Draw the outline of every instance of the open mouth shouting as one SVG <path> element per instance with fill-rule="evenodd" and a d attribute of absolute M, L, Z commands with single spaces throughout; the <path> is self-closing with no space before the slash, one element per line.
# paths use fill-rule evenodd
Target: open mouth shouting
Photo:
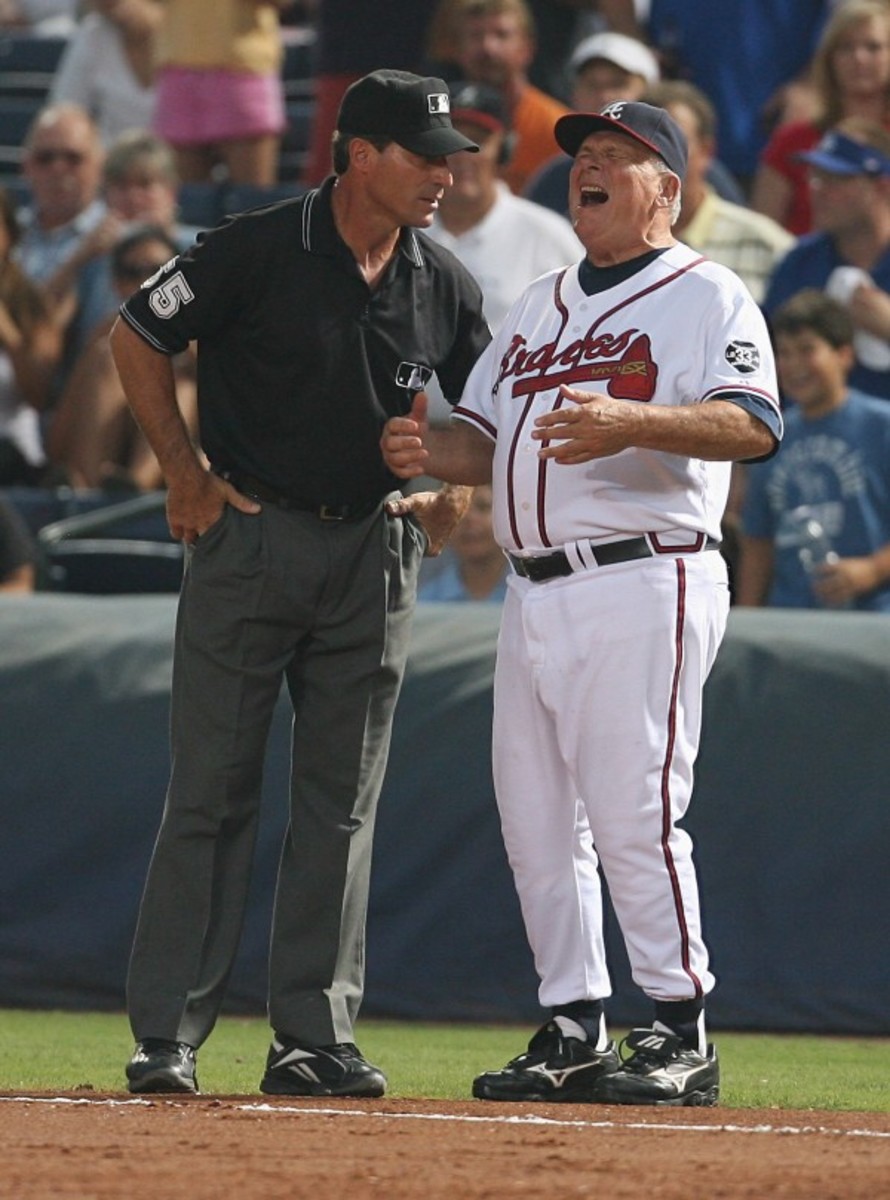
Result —
<path fill-rule="evenodd" d="M 604 189 L 595 184 L 587 184 L 581 186 L 579 193 L 579 207 L 602 205 L 606 203 L 608 199 L 608 194 Z"/>

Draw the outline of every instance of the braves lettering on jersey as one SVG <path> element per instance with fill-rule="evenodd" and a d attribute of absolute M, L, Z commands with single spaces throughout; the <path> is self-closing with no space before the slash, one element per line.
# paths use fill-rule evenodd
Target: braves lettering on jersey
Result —
<path fill-rule="evenodd" d="M 648 531 L 685 541 L 687 534 L 718 537 L 729 486 L 731 463 L 698 460 L 638 448 L 571 468 L 537 458 L 538 444 L 530 438 L 536 416 L 560 405 L 559 384 L 641 403 L 691 405 L 725 397 L 779 417 L 774 361 L 766 326 L 758 307 L 735 275 L 678 243 L 624 282 L 602 293 L 588 296 L 580 286 L 577 266 L 542 277 L 528 288 L 473 371 L 455 416 L 470 422 L 496 440 L 494 464 L 494 523 L 499 542 L 514 553 L 538 553 L 582 539 L 603 541 Z"/>

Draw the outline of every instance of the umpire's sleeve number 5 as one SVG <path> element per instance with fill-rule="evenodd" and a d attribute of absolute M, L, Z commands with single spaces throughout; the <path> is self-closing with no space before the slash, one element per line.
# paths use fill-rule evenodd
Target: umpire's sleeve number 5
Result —
<path fill-rule="evenodd" d="M 153 312 L 160 318 L 166 319 L 175 315 L 183 304 L 187 304 L 194 299 L 194 295 L 181 271 L 178 271 L 159 286 L 152 289 L 148 299 L 149 304 Z"/>

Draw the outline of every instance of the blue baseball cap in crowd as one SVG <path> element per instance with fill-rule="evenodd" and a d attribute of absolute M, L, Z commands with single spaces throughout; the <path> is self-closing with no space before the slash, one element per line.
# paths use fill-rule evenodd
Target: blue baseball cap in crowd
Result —
<path fill-rule="evenodd" d="M 586 137 L 593 133 L 606 131 L 621 132 L 647 147 L 659 156 L 672 172 L 682 180 L 685 175 L 687 160 L 687 141 L 681 129 L 665 109 L 636 101 L 615 101 L 597 113 L 570 113 L 559 118 L 554 129 L 556 140 L 564 151 L 574 157 Z"/>
<path fill-rule="evenodd" d="M 835 130 L 827 132 L 814 150 L 799 152 L 794 157 L 828 173 L 846 176 L 866 175 L 874 177 L 890 175 L 890 160 L 879 151 Z"/>

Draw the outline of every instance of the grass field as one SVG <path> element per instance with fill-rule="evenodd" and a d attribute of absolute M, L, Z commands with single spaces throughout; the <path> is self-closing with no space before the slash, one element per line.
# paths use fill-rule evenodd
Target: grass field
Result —
<path fill-rule="evenodd" d="M 890 1112 L 890 1040 L 769 1034 L 720 1034 L 717 1038 L 723 1077 L 721 1102 L 728 1107 Z M 123 1067 L 133 1045 L 125 1015 L 0 1010 L 0 1091 L 65 1091 L 82 1088 L 103 1092 L 124 1090 Z M 363 1020 L 357 1034 L 363 1053 L 386 1071 L 390 1082 L 389 1095 L 399 1098 L 468 1099 L 471 1080 L 481 1070 L 497 1068 L 524 1048 L 532 1029 L 497 1026 L 439 1025 Z M 256 1094 L 269 1040 L 268 1026 L 263 1019 L 223 1018 L 199 1056 L 198 1076 L 203 1093 Z"/>

